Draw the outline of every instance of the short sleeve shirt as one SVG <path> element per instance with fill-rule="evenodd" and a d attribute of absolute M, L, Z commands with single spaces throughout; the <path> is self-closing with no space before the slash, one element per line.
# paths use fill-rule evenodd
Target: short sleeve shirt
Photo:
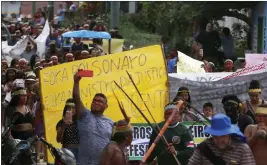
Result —
<path fill-rule="evenodd" d="M 98 165 L 99 160 L 102 152 L 107 144 L 110 142 L 112 134 L 113 128 L 113 121 L 110 119 L 104 116 L 97 116 L 93 114 L 87 108 L 83 113 L 78 121 L 78 126 L 80 141 L 79 150 L 78 163 L 82 165 Z"/>

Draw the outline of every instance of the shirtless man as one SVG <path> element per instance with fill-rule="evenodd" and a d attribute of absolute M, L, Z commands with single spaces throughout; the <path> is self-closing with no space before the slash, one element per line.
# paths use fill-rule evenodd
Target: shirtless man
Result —
<path fill-rule="evenodd" d="M 130 123 L 129 123 L 125 120 L 121 120 L 116 123 L 116 124 L 113 131 L 112 141 L 108 144 L 102 153 L 99 161 L 99 165 L 125 165 L 128 163 L 127 160 L 127 156 L 126 147 L 130 145 L 132 141 L 132 127 Z"/>
<path fill-rule="evenodd" d="M 258 124 L 254 125 L 250 125 L 246 128 L 245 133 L 245 135 L 247 139 L 248 144 L 250 147 L 252 151 L 257 165 L 266 165 L 267 145 L 267 106 L 261 106 L 256 109 L 255 117 Z"/>

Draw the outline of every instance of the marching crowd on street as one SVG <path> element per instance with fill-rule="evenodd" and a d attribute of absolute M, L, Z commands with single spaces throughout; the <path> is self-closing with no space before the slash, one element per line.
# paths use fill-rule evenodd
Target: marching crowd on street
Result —
<path fill-rule="evenodd" d="M 186 87 L 180 87 L 175 98 L 161 110 L 164 112 L 164 121 L 157 125 L 161 130 L 170 117 L 174 114 L 164 134 L 168 144 L 160 140 L 152 152 L 148 155 L 146 163 L 162 165 L 173 165 L 177 164 L 173 156 L 183 165 L 217 165 L 221 164 L 256 165 L 267 165 L 267 101 L 261 98 L 262 92 L 261 82 L 252 79 L 248 90 L 249 100 L 241 100 L 235 95 L 227 95 L 222 98 L 221 105 L 226 113 L 222 114 L 215 113 L 212 102 L 204 103 L 202 112 L 197 113 L 185 103 L 177 109 L 179 101 L 191 104 L 190 90 Z M 90 14 L 84 24 L 73 27 L 64 28 L 60 25 L 64 19 L 64 13 L 61 5 L 57 14 L 57 20 L 50 23 L 51 32 L 47 40 L 47 49 L 43 60 L 36 54 L 37 46 L 34 40 L 43 30 L 47 14 L 40 9 L 30 22 L 18 21 L 7 26 L 11 36 L 10 40 L 6 36 L 2 36 L 2 40 L 7 40 L 9 46 L 14 46 L 23 35 L 28 36 L 29 42 L 19 59 L 13 58 L 9 66 L 6 60 L 2 60 L 1 66 L 2 70 L 2 105 L 1 109 L 2 123 L 2 129 L 10 124 L 13 118 L 17 117 L 13 128 L 10 133 L 10 137 L 25 140 L 35 134 L 39 137 L 45 137 L 43 113 L 40 98 L 39 74 L 41 69 L 67 62 L 101 56 L 107 54 L 103 50 L 103 43 L 101 39 L 94 39 L 92 45 L 84 44 L 80 38 L 74 38 L 71 48 L 66 52 L 62 47 L 63 42 L 61 36 L 65 32 L 79 30 L 108 31 L 105 24 L 100 18 L 95 19 Z M 108 100 L 104 93 L 96 93 L 90 107 L 85 107 L 81 99 L 79 82 L 82 78 L 78 74 L 74 75 L 73 97 L 68 99 L 62 112 L 62 119 L 56 124 L 57 142 L 62 144 L 62 148 L 69 149 L 73 154 L 80 165 L 113 165 L 140 164 L 140 161 L 130 161 L 126 149 L 132 142 L 133 138 L 132 134 L 133 128 L 129 120 L 125 119 L 114 122 L 103 114 L 108 106 Z M 233 72 L 235 57 L 231 45 L 232 40 L 229 29 L 223 29 L 222 36 L 212 32 L 212 24 L 208 23 L 206 31 L 198 35 L 192 49 L 197 50 L 194 55 L 197 60 L 205 60 L 204 68 L 208 72 L 214 72 L 215 67 L 214 63 L 223 61 L 226 72 Z M 212 135 L 197 146 L 194 145 L 192 133 L 182 122 L 186 121 L 208 121 L 212 122 L 203 132 Z M 174 73 L 175 65 L 179 59 L 176 49 L 167 54 L 168 73 Z M 39 140 L 36 144 L 37 160 L 46 159 L 45 148 Z M 222 44 L 224 51 L 213 63 L 211 57 Z M 153 146 L 159 132 L 155 129 L 150 138 L 149 146 Z M 116 27 L 109 32 L 113 38 L 123 38 Z"/>

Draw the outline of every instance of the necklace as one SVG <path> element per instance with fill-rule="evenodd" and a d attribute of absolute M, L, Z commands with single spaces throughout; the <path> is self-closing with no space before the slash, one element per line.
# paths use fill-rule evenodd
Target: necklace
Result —
<path fill-rule="evenodd" d="M 121 148 L 117 142 L 113 141 L 110 141 L 113 143 L 119 148 L 122 153 L 124 158 L 126 159 L 124 159 L 125 161 L 125 165 L 127 165 L 128 155 L 126 151 L 125 152 L 126 148 L 125 150 L 121 149 Z"/>

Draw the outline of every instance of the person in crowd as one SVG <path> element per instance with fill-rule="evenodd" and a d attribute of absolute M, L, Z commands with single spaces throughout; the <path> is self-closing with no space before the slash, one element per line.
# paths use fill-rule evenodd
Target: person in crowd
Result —
<path fill-rule="evenodd" d="M 36 23 L 40 23 L 41 20 L 41 16 L 42 10 L 43 9 L 39 8 L 38 9 L 34 16 L 34 19 Z"/>
<path fill-rule="evenodd" d="M 7 94 L 5 95 L 4 104 L 7 105 L 11 100 L 11 93 L 13 86 L 13 82 L 15 81 L 16 77 L 17 69 L 12 68 L 8 68 L 6 71 L 5 76 L 4 86 L 3 91 Z"/>
<path fill-rule="evenodd" d="M 11 34 L 15 33 L 16 29 L 16 28 L 15 24 L 11 24 L 9 30 L 9 31 Z"/>
<path fill-rule="evenodd" d="M 19 41 L 21 39 L 22 35 L 22 30 L 20 31 L 21 30 L 16 30 L 15 35 L 16 35 L 16 39 Z"/>
<path fill-rule="evenodd" d="M 77 72 L 74 76 L 73 99 L 75 104 L 75 108 L 78 119 L 78 126 L 80 141 L 78 160 L 78 164 L 84 164 L 97 165 L 101 154 L 106 145 L 109 143 L 112 135 L 113 127 L 113 121 L 103 115 L 104 111 L 108 107 L 107 100 L 106 96 L 101 93 L 96 94 L 93 99 L 91 106 L 91 112 L 86 108 L 83 103 L 80 96 L 80 90 L 79 83 L 81 79 Z"/>
<path fill-rule="evenodd" d="M 116 27 L 113 28 L 113 30 L 112 28 L 110 32 L 111 38 L 118 39 L 123 39 L 123 38 L 119 33 L 119 29 Z"/>
<path fill-rule="evenodd" d="M 63 5 L 61 4 L 59 4 L 59 8 L 57 12 L 58 20 L 58 24 L 61 25 L 61 24 L 64 20 L 65 14 L 65 10 L 63 9 Z"/>
<path fill-rule="evenodd" d="M 1 81 L 2 83 L 5 82 L 5 74 L 8 67 L 7 60 L 3 59 L 2 59 L 1 64 L 2 78 L 1 80 L 3 81 Z"/>
<path fill-rule="evenodd" d="M 168 58 L 169 58 L 167 61 L 168 73 L 175 73 L 177 72 L 177 68 L 176 68 L 178 60 L 179 60 L 178 58 L 178 54 L 177 50 L 172 50 L 170 53 Z"/>
<path fill-rule="evenodd" d="M 133 137 L 133 129 L 130 123 L 125 120 L 120 120 L 114 125 L 113 135 L 110 143 L 107 144 L 100 157 L 100 159 L 98 165 L 124 165 L 128 164 L 128 162 L 126 148 L 131 145 L 131 144 Z"/>
<path fill-rule="evenodd" d="M 85 30 L 89 30 L 90 27 L 89 24 L 84 24 L 83 29 Z"/>
<path fill-rule="evenodd" d="M 35 131 L 37 136 L 40 137 L 44 138 L 45 129 L 44 128 L 43 113 L 40 98 L 40 85 L 38 81 L 34 86 L 33 91 L 36 95 L 35 101 L 32 109 L 32 113 L 34 118 L 34 125 Z M 45 158 L 45 146 L 42 142 L 38 140 L 36 144 L 37 162 L 40 163 L 40 160 Z"/>
<path fill-rule="evenodd" d="M 214 63 L 213 62 L 209 62 L 209 66 L 208 64 L 209 68 L 208 66 L 208 72 L 216 72 L 216 68 Z"/>
<path fill-rule="evenodd" d="M 196 40 L 196 42 L 200 43 L 202 45 L 203 49 L 203 58 L 208 61 L 217 62 L 218 54 L 218 49 L 221 45 L 221 40 L 218 33 L 219 32 L 213 31 L 213 27 L 212 23 L 208 23 L 206 26 L 206 31 L 200 32 L 197 37 Z"/>
<path fill-rule="evenodd" d="M 223 114 L 217 114 L 212 118 L 211 122 L 211 126 L 206 127 L 203 133 L 207 133 L 212 136 L 199 144 L 195 150 L 193 155 L 190 159 L 188 165 L 211 165 L 228 164 L 251 165 L 256 165 L 252 152 L 248 145 L 245 142 L 245 138 L 243 134 L 240 130 L 236 125 L 232 125 L 230 118 Z"/>
<path fill-rule="evenodd" d="M 60 54 L 60 48 L 59 50 L 56 46 L 56 42 L 53 40 L 51 41 L 50 42 L 49 47 L 46 52 L 45 58 L 47 59 L 51 59 L 52 56 L 59 56 Z"/>
<path fill-rule="evenodd" d="M 76 38 L 74 39 L 75 41 L 72 45 L 70 49 L 70 52 L 74 54 L 74 55 L 81 52 L 83 49 L 83 45 L 84 45 L 82 41 L 81 43 L 81 38 Z"/>
<path fill-rule="evenodd" d="M 17 45 L 16 44 L 18 41 L 15 34 L 11 34 L 11 40 L 8 41 L 8 45 L 11 46 Z"/>
<path fill-rule="evenodd" d="M 257 122 L 255 118 L 255 112 L 257 108 L 258 107 L 262 105 L 267 105 L 267 101 L 266 101 L 263 99 L 261 99 L 261 93 L 262 91 L 260 83 L 258 80 L 252 80 L 250 83 L 248 91 L 248 94 L 250 98 L 250 100 L 245 100 L 247 101 L 243 102 L 243 113 L 251 117 L 254 121 L 254 123 L 258 123 Z"/>
<path fill-rule="evenodd" d="M 58 57 L 57 56 L 53 56 L 49 59 L 52 61 L 53 66 L 58 65 L 59 64 L 58 59 Z"/>
<path fill-rule="evenodd" d="M 84 59 L 91 58 L 92 57 L 87 50 L 83 50 L 81 53 L 80 59 Z"/>
<path fill-rule="evenodd" d="M 98 49 L 101 53 L 101 55 L 105 55 L 105 53 L 103 49 L 103 43 L 102 39 L 95 38 L 94 40 L 93 38 L 93 43 L 94 47 Z"/>
<path fill-rule="evenodd" d="M 68 99 L 66 102 L 63 112 L 63 119 L 62 119 L 58 122 L 56 126 L 57 134 L 57 139 L 56 137 L 57 142 L 61 143 L 62 144 L 62 148 L 66 148 L 70 150 L 74 155 L 76 160 L 78 160 L 78 156 L 79 140 L 78 128 L 77 123 L 77 119 L 75 109 L 75 105 L 73 99 Z"/>
<path fill-rule="evenodd" d="M 162 141 L 160 140 L 157 144 L 155 148 L 147 160 L 147 164 L 153 161 L 155 157 L 157 157 L 158 165 L 166 165 L 164 164 L 172 165 L 177 164 L 172 156 L 172 154 L 176 155 L 177 159 L 180 161 L 181 165 L 187 165 L 188 161 L 188 159 L 192 156 L 194 147 L 192 134 L 188 128 L 184 125 L 180 122 L 179 122 L 181 117 L 179 112 L 177 109 L 176 103 L 170 103 L 165 106 L 164 111 L 164 117 L 165 121 L 158 124 L 161 129 L 165 123 L 174 111 L 176 111 L 174 116 L 169 126 L 165 132 L 164 135 L 169 144 L 168 149 L 166 152 L 165 147 Z M 157 132 L 153 131 L 151 136 L 150 139 L 149 146 L 151 146 L 158 134 Z"/>
<path fill-rule="evenodd" d="M 96 18 L 96 24 L 93 29 L 93 31 L 104 32 L 108 31 L 107 30 L 107 29 L 102 19 L 100 18 Z"/>
<path fill-rule="evenodd" d="M 234 48 L 234 41 L 230 32 L 230 29 L 226 27 L 224 27 L 221 32 L 220 37 L 221 41 L 224 54 L 224 58 L 227 59 L 231 59 L 234 63 L 237 60 L 237 56 L 235 55 Z"/>
<path fill-rule="evenodd" d="M 238 126 L 243 134 L 247 126 L 254 123 L 253 119 L 249 116 L 245 115 L 241 113 L 240 112 L 242 108 L 242 104 L 238 97 L 235 95 L 234 95 L 230 94 L 232 95 L 227 95 L 223 97 L 222 101 L 223 107 L 227 116 L 231 119 L 231 123 Z"/>
<path fill-rule="evenodd" d="M 36 83 L 36 76 L 32 71 L 26 74 L 25 82 L 25 86 L 27 93 L 27 105 L 30 109 L 31 110 L 32 110 L 34 103 L 36 99 L 36 95 L 33 91 L 34 87 Z"/>
<path fill-rule="evenodd" d="M 257 165 L 262 165 L 266 164 L 267 146 L 267 106 L 263 106 L 265 105 L 256 108 L 255 117 L 258 124 L 252 125 L 250 125 L 246 128 L 245 133 L 244 133 L 247 139 L 247 142 L 251 149 L 255 159 Z"/>
<path fill-rule="evenodd" d="M 184 105 L 180 108 L 180 112 L 179 110 L 181 117 L 181 122 L 186 121 L 197 121 L 201 119 L 201 117 L 197 114 L 195 114 L 188 106 L 184 106 Z M 191 104 L 191 100 L 190 93 L 189 89 L 186 87 L 180 87 L 178 90 L 177 94 L 173 101 L 174 102 L 176 102 L 181 99 L 189 104 Z"/>
<path fill-rule="evenodd" d="M 209 119 L 210 120 L 211 120 L 214 114 L 213 105 L 212 103 L 208 102 L 204 104 L 203 107 L 203 115 Z M 205 119 L 202 120 L 207 121 Z"/>
<path fill-rule="evenodd" d="M 74 57 L 72 53 L 67 53 L 65 56 L 65 61 L 68 62 L 73 62 L 74 61 Z"/>
<path fill-rule="evenodd" d="M 13 138 L 22 140 L 26 140 L 30 137 L 32 137 L 34 133 L 33 130 L 33 124 L 34 120 L 30 109 L 26 106 L 27 100 L 27 93 L 25 89 L 20 87 L 19 87 L 12 91 L 12 98 L 7 108 L 6 109 L 6 126 L 10 124 L 13 120 L 14 122 L 14 127 L 11 131 L 11 134 Z"/>
<path fill-rule="evenodd" d="M 31 61 L 30 60 L 32 56 L 32 55 L 36 54 L 37 50 L 37 45 L 34 41 L 29 35 L 28 37 L 29 41 L 30 41 L 27 45 L 25 51 L 21 54 L 21 58 L 25 58 L 27 61 Z M 33 49 L 32 47 L 33 44 Z"/>
<path fill-rule="evenodd" d="M 232 60 L 228 59 L 224 62 L 224 71 L 222 72 L 234 72 L 234 65 Z"/>
<path fill-rule="evenodd" d="M 28 67 L 27 66 L 28 62 L 25 58 L 21 58 L 18 62 L 18 69 L 23 71 L 27 71 Z"/>
<path fill-rule="evenodd" d="M 191 55 L 190 56 L 195 59 L 201 61 L 203 60 L 203 53 L 202 44 L 198 42 L 194 42 L 192 45 Z"/>
<path fill-rule="evenodd" d="M 10 68 L 18 69 L 18 64 L 19 60 L 17 58 L 13 58 L 10 63 Z"/>
<path fill-rule="evenodd" d="M 22 27 L 20 22 L 17 22 L 16 24 L 16 28 L 15 28 L 17 32 L 19 29 L 20 33 L 22 31 Z"/>

